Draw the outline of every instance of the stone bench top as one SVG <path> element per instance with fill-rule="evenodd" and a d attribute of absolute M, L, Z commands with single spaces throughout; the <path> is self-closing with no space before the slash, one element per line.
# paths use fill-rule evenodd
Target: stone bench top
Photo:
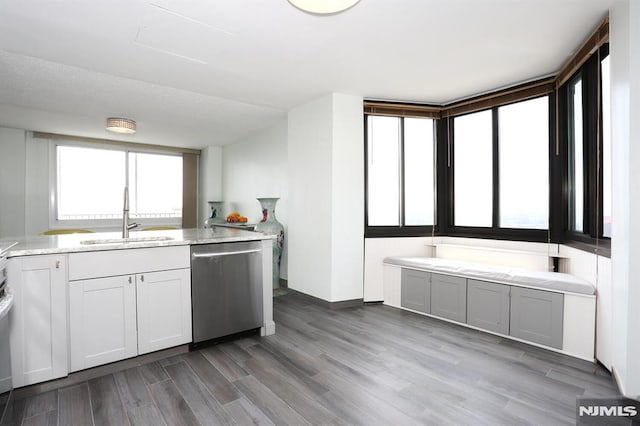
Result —
<path fill-rule="evenodd" d="M 519 285 L 545 290 L 591 295 L 595 294 L 595 286 L 588 281 L 572 275 L 564 273 L 541 271 L 535 271 L 505 266 L 500 266 L 454 260 L 437 258 L 421 257 L 386 257 L 382 262 L 386 264 L 447 274 L 488 281 Z"/>

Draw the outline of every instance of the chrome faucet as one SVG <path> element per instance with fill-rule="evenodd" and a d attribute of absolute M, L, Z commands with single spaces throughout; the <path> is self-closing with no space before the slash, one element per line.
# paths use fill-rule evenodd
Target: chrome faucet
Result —
<path fill-rule="evenodd" d="M 124 193 L 123 221 L 122 226 L 122 239 L 129 238 L 129 230 L 137 227 L 140 225 L 137 223 L 129 223 L 129 195 L 128 186 L 125 186 Z"/>

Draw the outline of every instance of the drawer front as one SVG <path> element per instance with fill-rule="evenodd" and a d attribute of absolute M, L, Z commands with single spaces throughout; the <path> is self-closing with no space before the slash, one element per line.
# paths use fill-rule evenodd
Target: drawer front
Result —
<path fill-rule="evenodd" d="M 75 253 L 69 254 L 69 281 L 140 273 L 185 268 L 190 268 L 190 246 L 178 246 L 102 251 Z"/>
<path fill-rule="evenodd" d="M 562 350 L 563 324 L 563 312 L 564 294 L 518 287 L 512 287 L 511 296 L 510 336 L 556 348 Z"/>
<path fill-rule="evenodd" d="M 508 335 L 509 331 L 510 291 L 510 286 L 506 285 L 474 280 L 469 279 L 467 285 L 467 323 L 480 328 Z"/>
<path fill-rule="evenodd" d="M 426 313 L 430 313 L 430 274 L 431 273 L 402 268 L 401 289 L 401 306 L 410 309 Z"/>
<path fill-rule="evenodd" d="M 431 279 L 431 314 L 434 315 L 460 322 L 466 322 L 466 314 L 467 308 L 466 304 L 467 288 L 467 279 L 463 278 L 436 274 L 432 274 Z"/>

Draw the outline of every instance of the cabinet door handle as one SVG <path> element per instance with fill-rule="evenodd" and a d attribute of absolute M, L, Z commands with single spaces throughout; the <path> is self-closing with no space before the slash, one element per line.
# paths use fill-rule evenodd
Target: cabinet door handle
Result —
<path fill-rule="evenodd" d="M 60 267 L 60 261 L 56 261 L 55 265 L 56 269 L 59 269 Z"/>
<path fill-rule="evenodd" d="M 141 282 L 144 282 L 144 275 L 141 275 L 140 279 L 141 277 Z"/>
<path fill-rule="evenodd" d="M 132 284 L 132 278 L 130 275 L 128 278 L 128 283 L 131 284 Z"/>

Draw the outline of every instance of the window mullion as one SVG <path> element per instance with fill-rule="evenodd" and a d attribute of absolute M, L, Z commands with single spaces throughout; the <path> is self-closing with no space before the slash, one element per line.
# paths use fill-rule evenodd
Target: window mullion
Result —
<path fill-rule="evenodd" d="M 596 129 L 594 125 L 598 119 L 596 98 L 597 94 L 596 61 L 592 58 L 586 65 L 584 74 L 583 95 L 583 112 L 584 156 L 584 173 L 585 184 L 584 188 L 585 192 L 584 201 L 585 206 L 584 211 L 584 222 L 585 226 L 584 233 L 594 238 L 598 235 L 597 204 L 599 197 L 597 196 L 598 186 L 597 178 L 598 174 L 598 163 L 597 159 L 598 153 L 598 137 Z"/>
<path fill-rule="evenodd" d="M 499 150 L 499 141 L 498 112 L 498 108 L 492 108 L 492 128 L 493 158 L 493 190 L 492 194 L 493 204 L 493 217 L 492 224 L 493 228 L 500 228 L 499 193 Z"/>
<path fill-rule="evenodd" d="M 399 164 L 398 168 L 399 172 L 399 226 L 404 228 L 406 219 L 405 214 L 405 175 L 404 171 L 405 167 L 404 154 L 405 150 L 404 145 L 404 117 L 400 117 L 399 124 L 399 159 L 398 157 Z"/>

